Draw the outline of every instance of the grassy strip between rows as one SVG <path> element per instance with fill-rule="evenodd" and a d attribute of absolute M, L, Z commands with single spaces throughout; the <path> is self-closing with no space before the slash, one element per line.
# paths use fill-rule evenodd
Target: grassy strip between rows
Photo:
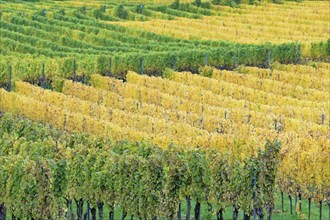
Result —
<path fill-rule="evenodd" d="M 293 204 L 293 214 L 290 214 L 290 209 L 289 200 L 286 194 L 284 200 L 284 212 L 281 211 L 281 201 L 280 192 L 276 196 L 276 200 L 275 209 L 273 213 L 272 220 L 298 220 L 305 219 L 308 215 L 307 210 L 308 212 L 308 201 L 304 199 L 302 201 L 302 209 L 300 214 L 297 214 L 295 204 Z M 320 206 L 318 204 L 312 203 L 311 210 L 311 219 L 319 219 L 319 210 Z M 323 203 L 322 212 L 322 219 L 326 220 L 330 218 L 329 211 L 327 205 Z M 202 204 L 201 211 L 201 219 L 206 219 L 207 213 L 207 208 L 208 208 L 206 204 Z M 186 201 L 182 201 L 181 212 L 182 210 L 182 218 L 185 219 L 187 211 L 187 206 Z M 122 219 L 122 209 L 119 207 L 115 207 L 115 219 Z M 224 220 L 228 220 L 232 219 L 232 211 L 229 207 L 224 213 Z M 105 219 L 109 219 L 109 207 L 105 205 L 104 209 L 104 213 L 103 218 Z M 192 208 L 190 217 L 193 219 L 193 209 L 196 203 L 195 201 L 191 201 L 191 206 Z M 12 220 L 11 214 L 9 211 L 6 220 Z M 84 204 L 84 213 L 88 212 L 87 211 L 87 203 Z M 76 206 L 73 202 L 73 210 L 76 214 Z M 243 212 L 239 212 L 239 218 L 242 219 Z M 131 219 L 131 217 L 128 213 L 126 219 Z M 167 218 L 159 218 L 159 220 L 164 220 Z M 97 219 L 99 216 L 98 211 L 97 213 Z M 134 218 L 134 220 L 138 220 L 138 218 Z M 212 219 L 216 219 L 215 217 Z"/>

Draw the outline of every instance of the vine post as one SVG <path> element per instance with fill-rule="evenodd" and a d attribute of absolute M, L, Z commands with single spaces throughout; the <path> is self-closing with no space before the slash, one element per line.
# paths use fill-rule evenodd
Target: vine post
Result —
<path fill-rule="evenodd" d="M 140 10 L 140 14 L 143 14 L 143 9 L 144 5 L 142 4 L 141 3 L 139 7 Z"/>
<path fill-rule="evenodd" d="M 87 202 L 87 220 L 90 220 L 90 204 L 91 203 Z"/>
<path fill-rule="evenodd" d="M 182 220 L 181 209 L 181 203 L 180 201 L 178 209 L 177 218 L 178 220 Z"/>
<path fill-rule="evenodd" d="M 292 200 L 292 196 L 291 195 L 287 196 L 289 197 L 290 205 L 290 214 L 293 214 L 293 209 Z"/>
<path fill-rule="evenodd" d="M 190 196 L 187 196 L 186 199 L 187 207 L 186 220 L 190 220 L 190 215 L 191 205 L 191 201 Z"/>
<path fill-rule="evenodd" d="M 6 206 L 5 208 L 4 204 L 0 204 L 0 220 L 5 220 L 6 218 Z"/>
<path fill-rule="evenodd" d="M 272 50 L 268 49 L 267 58 L 267 64 L 269 69 L 271 69 L 271 51 Z"/>
<path fill-rule="evenodd" d="M 274 129 L 277 130 L 277 119 L 275 119 L 274 124 Z"/>
<path fill-rule="evenodd" d="M 86 15 L 86 6 L 83 6 L 83 11 L 85 17 Z"/>
<path fill-rule="evenodd" d="M 196 204 L 194 210 L 195 219 L 194 217 L 195 220 L 200 220 L 200 216 L 201 204 L 198 199 L 197 197 Z"/>
<path fill-rule="evenodd" d="M 302 56 L 301 45 L 299 42 L 298 47 L 298 64 L 301 64 L 302 62 Z"/>
<path fill-rule="evenodd" d="M 319 207 L 320 205 L 319 214 L 319 219 L 322 220 L 322 201 L 319 201 Z"/>

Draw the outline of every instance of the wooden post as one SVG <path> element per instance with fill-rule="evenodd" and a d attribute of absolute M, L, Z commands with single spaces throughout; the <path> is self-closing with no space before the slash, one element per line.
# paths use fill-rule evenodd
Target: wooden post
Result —
<path fill-rule="evenodd" d="M 83 6 L 83 12 L 86 17 L 86 6 Z"/>
<path fill-rule="evenodd" d="M 97 203 L 99 214 L 99 220 L 103 220 L 103 213 L 104 203 L 99 201 Z"/>
<path fill-rule="evenodd" d="M 43 9 L 43 16 L 46 17 L 46 9 Z"/>
<path fill-rule="evenodd" d="M 143 58 L 140 58 L 139 65 L 140 63 L 140 68 L 139 73 L 142 74 L 143 74 Z"/>
<path fill-rule="evenodd" d="M 140 14 L 143 14 L 143 9 L 144 5 L 142 4 L 140 4 Z"/>
<path fill-rule="evenodd" d="M 181 209 L 181 203 L 180 201 L 177 214 L 177 218 L 178 220 L 182 220 Z"/>
<path fill-rule="evenodd" d="M 90 220 L 90 204 L 91 203 L 87 202 L 87 220 Z"/>
<path fill-rule="evenodd" d="M 293 209 L 292 200 L 292 196 L 291 195 L 287 196 L 289 197 L 290 207 L 290 214 L 293 214 Z"/>
<path fill-rule="evenodd" d="M 106 12 L 106 5 L 104 5 L 103 8 L 103 12 Z"/>
<path fill-rule="evenodd" d="M 10 64 L 9 69 L 9 78 L 8 91 L 11 92 L 12 88 L 12 67 Z"/>
<path fill-rule="evenodd" d="M 5 205 L 0 203 L 0 220 L 6 220 L 7 218 L 6 219 L 7 214 L 6 211 L 7 213 L 6 208 L 7 207 L 3 206 Z"/>
<path fill-rule="evenodd" d="M 319 215 L 319 219 L 322 220 L 322 201 L 319 201 L 320 209 Z"/>
<path fill-rule="evenodd" d="M 275 118 L 274 129 L 277 130 L 277 120 Z"/>
<path fill-rule="evenodd" d="M 205 61 L 206 66 L 208 66 L 209 60 L 209 56 L 210 55 L 206 54 Z"/>
<path fill-rule="evenodd" d="M 191 200 L 189 196 L 186 197 L 187 209 L 186 216 L 186 220 L 190 220 L 190 216 L 191 206 Z"/>
<path fill-rule="evenodd" d="M 73 82 L 76 82 L 76 61 L 74 58 L 74 75 Z"/>
<path fill-rule="evenodd" d="M 227 119 L 227 111 L 225 111 L 224 114 L 224 118 Z"/>
<path fill-rule="evenodd" d="M 197 198 L 194 210 L 194 214 L 195 218 L 193 219 L 197 220 L 200 220 L 200 216 L 201 204 Z"/>
<path fill-rule="evenodd" d="M 322 125 L 324 125 L 325 118 L 325 114 L 323 112 L 321 116 L 322 121 Z"/>
<path fill-rule="evenodd" d="M 125 220 L 126 216 L 127 216 L 127 212 L 123 210 L 122 214 L 122 218 L 120 219 Z"/>

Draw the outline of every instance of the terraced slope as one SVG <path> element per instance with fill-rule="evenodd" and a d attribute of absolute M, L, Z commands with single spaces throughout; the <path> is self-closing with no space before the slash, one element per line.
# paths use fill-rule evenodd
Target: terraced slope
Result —
<path fill-rule="evenodd" d="M 239 69 L 244 74 L 207 67 L 201 70 L 202 75 L 208 74 L 211 78 L 184 72 L 166 71 L 167 79 L 140 75 L 133 72 L 127 73 L 127 82 L 98 75 L 92 75 L 91 82 L 93 86 L 89 86 L 64 80 L 62 93 L 54 92 L 23 82 L 16 82 L 16 92 L 12 93 L 1 90 L 0 110 L 24 115 L 34 120 L 43 122 L 71 132 L 84 132 L 118 141 L 128 140 L 139 142 L 145 140 L 165 149 L 172 143 L 185 149 L 200 147 L 204 149 L 216 149 L 222 152 L 229 151 L 236 154 L 237 158 L 244 158 L 257 153 L 258 149 L 262 148 L 266 140 L 278 138 L 283 144 L 282 152 L 283 160 L 278 176 L 283 191 L 291 193 L 290 182 L 297 184 L 294 192 L 306 195 L 313 192 L 306 184 L 313 185 L 317 190 L 314 199 L 327 198 L 328 178 L 325 163 L 329 150 L 329 101 L 329 93 L 324 91 L 328 87 L 329 81 L 322 81 L 324 69 L 329 64 L 319 64 L 313 81 L 308 79 L 309 85 L 299 82 L 310 70 L 309 66 L 278 65 L 273 71 L 248 67 Z M 308 164 L 308 169 L 300 169 Z M 317 81 L 325 84 L 316 85 Z M 310 169 L 311 175 L 306 174 Z M 315 155 L 310 157 L 305 155 Z"/>
<path fill-rule="evenodd" d="M 123 26 L 142 29 L 156 33 L 178 38 L 199 40 L 227 40 L 242 43 L 254 43 L 261 44 L 265 42 L 279 43 L 296 42 L 307 43 L 325 41 L 329 39 L 329 31 L 328 22 L 330 18 L 328 10 L 329 6 L 329 2 L 325 1 L 311 1 L 313 2 L 306 1 L 301 3 L 291 2 L 287 2 L 282 5 L 264 3 L 259 6 L 242 5 L 238 8 L 233 8 L 226 6 L 212 6 L 212 14 L 219 13 L 217 16 L 205 16 L 201 19 L 193 20 L 186 18 L 180 18 L 173 20 L 161 20 L 157 19 L 144 22 L 139 21 L 125 22 L 114 22 Z"/>
<path fill-rule="evenodd" d="M 12 70 L 12 78 L 27 80 L 34 82 L 39 81 L 44 72 L 46 78 L 60 77 L 73 78 L 74 72 L 80 77 L 88 77 L 94 73 L 122 76 L 129 70 L 137 72 L 158 75 L 166 68 L 172 68 L 183 71 L 190 71 L 197 72 L 199 66 L 210 65 L 228 69 L 232 69 L 240 65 L 267 67 L 271 63 L 277 61 L 283 63 L 297 63 L 302 62 L 304 57 L 310 57 L 314 59 L 327 59 L 329 55 L 327 39 L 327 23 L 326 2 L 286 3 L 280 7 L 273 4 L 263 4 L 259 6 L 252 6 L 242 5 L 236 9 L 211 5 L 207 7 L 198 7 L 192 4 L 183 3 L 179 6 L 154 4 L 146 3 L 140 12 L 140 4 L 128 3 L 121 5 L 117 3 L 110 3 L 104 6 L 104 2 L 96 1 L 92 3 L 84 3 L 76 1 L 53 1 L 33 3 L 11 2 L 1 1 L 1 13 L 0 52 L 2 57 L 0 68 L 1 84 L 8 84 L 10 65 Z M 295 16 L 289 20 L 288 24 L 284 26 L 285 17 Z M 285 43 L 280 45 L 266 44 L 266 42 Z M 139 23 L 135 20 L 142 20 L 146 22 Z M 120 13 L 127 14 L 123 18 Z M 137 26 L 143 25 L 143 30 Z M 242 43 L 257 43 L 257 45 Z M 297 12 L 302 15 L 296 16 Z"/>

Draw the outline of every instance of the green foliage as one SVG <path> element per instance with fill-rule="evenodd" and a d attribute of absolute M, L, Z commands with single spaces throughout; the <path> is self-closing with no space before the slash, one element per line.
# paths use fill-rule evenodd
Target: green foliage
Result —
<path fill-rule="evenodd" d="M 283 4 L 283 0 L 272 0 L 272 3 L 279 4 Z"/>
<path fill-rule="evenodd" d="M 222 0 L 212 0 L 212 4 L 217 5 L 221 5 Z"/>
<path fill-rule="evenodd" d="M 87 15 L 87 10 L 86 6 L 82 6 L 84 7 L 81 7 L 74 11 L 73 14 L 74 16 L 81 19 L 85 19 L 86 13 Z"/>
<path fill-rule="evenodd" d="M 174 72 L 172 69 L 168 68 L 166 68 L 163 72 L 162 77 L 164 78 L 171 79 Z"/>
<path fill-rule="evenodd" d="M 134 52 L 110 56 L 108 55 L 96 55 L 91 53 L 91 55 L 78 55 L 70 57 L 56 58 L 56 55 L 61 55 L 62 53 L 49 50 L 36 50 L 27 45 L 23 44 L 18 45 L 8 38 L 8 47 L 20 51 L 29 51 L 33 54 L 39 52 L 45 55 L 51 55 L 51 57 L 25 57 L 26 62 L 20 62 L 20 58 L 16 56 L 7 56 L 1 60 L 3 68 L 0 68 L 0 75 L 7 76 L 9 65 L 13 65 L 13 75 L 15 79 L 21 79 L 31 81 L 38 81 L 41 76 L 41 64 L 45 63 L 46 77 L 51 78 L 55 77 L 72 78 L 74 70 L 74 60 L 76 60 L 76 72 L 78 77 L 84 75 L 88 76 L 95 73 L 104 74 L 108 72 L 110 57 L 112 58 L 112 67 L 111 72 L 118 76 L 124 76 L 127 70 L 139 72 L 139 60 L 143 57 L 143 69 L 146 74 L 159 74 L 167 68 L 173 68 L 174 60 L 176 63 L 176 69 L 180 71 L 190 71 L 197 72 L 200 66 L 205 66 L 205 54 L 209 54 L 209 65 L 230 69 L 234 68 L 234 51 L 236 50 L 238 61 L 238 65 L 267 66 L 267 57 L 268 49 L 270 49 L 272 54 L 272 62 L 277 61 L 283 63 L 296 63 L 299 59 L 299 52 L 297 44 L 267 45 L 234 45 L 230 43 L 224 44 L 219 43 L 215 49 L 181 49 L 177 49 L 176 53 L 168 52 L 149 52 L 143 55 L 139 52 Z M 315 54 L 321 53 L 325 54 L 325 50 L 315 50 Z M 35 41 L 35 39 L 31 37 L 31 43 L 44 43 Z M 322 48 L 327 48 L 327 44 L 322 44 Z M 6 34 L 5 30 L 0 34 Z M 18 34 L 17 37 L 22 37 Z M 77 43 L 72 41 L 68 42 Z"/>
<path fill-rule="evenodd" d="M 208 66 L 203 66 L 205 67 L 200 67 L 198 71 L 200 75 L 207 77 L 212 77 L 213 72 L 213 68 Z"/>
<path fill-rule="evenodd" d="M 179 9 L 180 4 L 180 0 L 175 0 L 173 1 L 175 2 L 171 3 L 170 7 L 174 9 Z"/>
<path fill-rule="evenodd" d="M 0 39 L 1 64 L 0 69 L 0 85 L 7 84 L 9 64 L 13 66 L 13 78 L 36 82 L 40 81 L 40 65 L 45 62 L 46 77 L 51 79 L 57 77 L 72 78 L 73 72 L 73 60 L 77 59 L 77 76 L 88 76 L 94 73 L 105 74 L 109 68 L 109 60 L 111 56 L 113 63 L 111 71 L 116 76 L 124 76 L 127 70 L 139 71 L 139 60 L 143 57 L 143 68 L 145 73 L 159 75 L 167 68 L 173 68 L 175 64 L 177 70 L 196 72 L 200 66 L 205 66 L 205 54 L 209 54 L 209 65 L 229 69 L 234 69 L 234 55 L 236 50 L 238 65 L 244 65 L 264 67 L 267 65 L 267 51 L 271 50 L 271 62 L 296 63 L 301 60 L 301 53 L 296 43 L 292 43 L 276 45 L 269 44 L 257 45 L 237 44 L 228 42 L 218 41 L 184 40 L 111 24 L 97 20 L 120 20 L 120 14 L 124 14 L 125 19 L 147 19 L 148 14 L 154 15 L 162 12 L 168 16 L 194 18 L 198 19 L 205 15 L 211 15 L 212 10 L 208 9 L 206 2 L 186 3 L 175 2 L 170 6 L 148 6 L 143 9 L 143 15 L 137 14 L 140 5 L 117 5 L 111 13 L 105 13 L 103 7 L 89 10 L 85 17 L 84 13 L 87 9 L 83 7 L 71 9 L 56 8 L 52 16 L 45 17 L 37 13 L 32 13 L 27 16 L 25 12 L 17 12 L 12 14 L 6 19 L 0 21 L 1 28 Z M 329 57 L 330 46 L 328 42 L 313 43 L 311 49 L 311 58 L 326 61 Z M 227 0 L 214 0 L 214 4 L 238 5 L 239 1 Z M 116 10 L 121 13 L 115 16 L 111 16 Z"/>
<path fill-rule="evenodd" d="M 52 88 L 53 90 L 58 92 L 62 92 L 62 91 L 64 84 L 65 80 L 63 78 L 55 77 L 52 80 Z"/>
<path fill-rule="evenodd" d="M 176 2 L 172 3 L 170 6 L 170 8 L 175 9 L 181 11 L 181 14 L 179 13 L 176 15 L 180 16 L 196 18 L 200 18 L 199 15 L 202 15 L 209 16 L 212 14 L 210 9 L 209 11 L 210 6 L 209 3 L 203 3 L 198 1 L 191 4 L 189 3 L 179 3 L 179 1 Z M 185 15 L 184 12 L 189 13 L 188 15 Z M 167 12 L 166 10 L 163 12 Z M 193 15 L 189 14 L 192 13 Z M 165 7 L 166 9 L 166 6 Z"/>
<path fill-rule="evenodd" d="M 200 0 L 194 0 L 193 4 L 197 6 L 198 7 L 200 7 L 202 3 L 202 1 Z"/>
<path fill-rule="evenodd" d="M 124 7 L 125 6 L 121 4 L 119 5 L 116 7 L 115 7 L 114 11 L 114 15 L 119 18 L 122 19 L 128 19 L 129 14 L 128 10 Z"/>
<path fill-rule="evenodd" d="M 237 5 L 241 4 L 242 1 L 240 0 L 234 0 L 235 4 Z"/>
<path fill-rule="evenodd" d="M 237 5 L 241 4 L 241 0 L 213 0 L 212 3 L 212 4 L 217 5 L 221 5 L 233 7 L 237 7 Z"/>
<path fill-rule="evenodd" d="M 65 14 L 65 10 L 64 9 L 60 9 L 60 10 L 56 12 L 56 14 L 64 16 Z"/>
<path fill-rule="evenodd" d="M 259 207 L 274 205 L 275 177 L 280 148 L 280 144 L 276 142 L 267 142 L 264 152 L 260 150 L 257 157 L 251 156 L 240 160 L 234 152 L 222 153 L 215 149 L 202 150 L 198 149 L 181 149 L 173 145 L 166 149 L 162 149 L 145 142 L 136 143 L 128 142 L 113 143 L 109 140 L 90 136 L 83 134 L 69 134 L 35 122 L 8 114 L 4 114 L 0 119 L 0 188 L 0 203 L 4 204 L 12 214 L 19 218 L 58 219 L 65 219 L 66 202 L 64 198 L 77 201 L 88 201 L 94 208 L 99 202 L 109 205 L 112 212 L 116 203 L 131 215 L 138 216 L 144 219 L 151 219 L 158 216 L 173 217 L 182 199 L 188 196 L 200 202 L 212 204 L 215 210 L 225 209 L 233 204 L 245 211 L 251 210 L 253 203 L 252 196 L 253 192 L 257 192 L 257 203 Z M 257 185 L 253 186 L 253 178 L 257 178 Z"/>
<path fill-rule="evenodd" d="M 106 14 L 104 10 L 104 6 L 100 7 L 99 9 L 95 9 L 92 11 L 93 15 L 94 18 L 102 20 L 111 21 L 118 21 L 119 19 Z"/>
<path fill-rule="evenodd" d="M 326 42 L 314 43 L 311 44 L 311 58 L 315 60 L 329 60 L 330 58 L 330 40 L 329 38 Z"/>

